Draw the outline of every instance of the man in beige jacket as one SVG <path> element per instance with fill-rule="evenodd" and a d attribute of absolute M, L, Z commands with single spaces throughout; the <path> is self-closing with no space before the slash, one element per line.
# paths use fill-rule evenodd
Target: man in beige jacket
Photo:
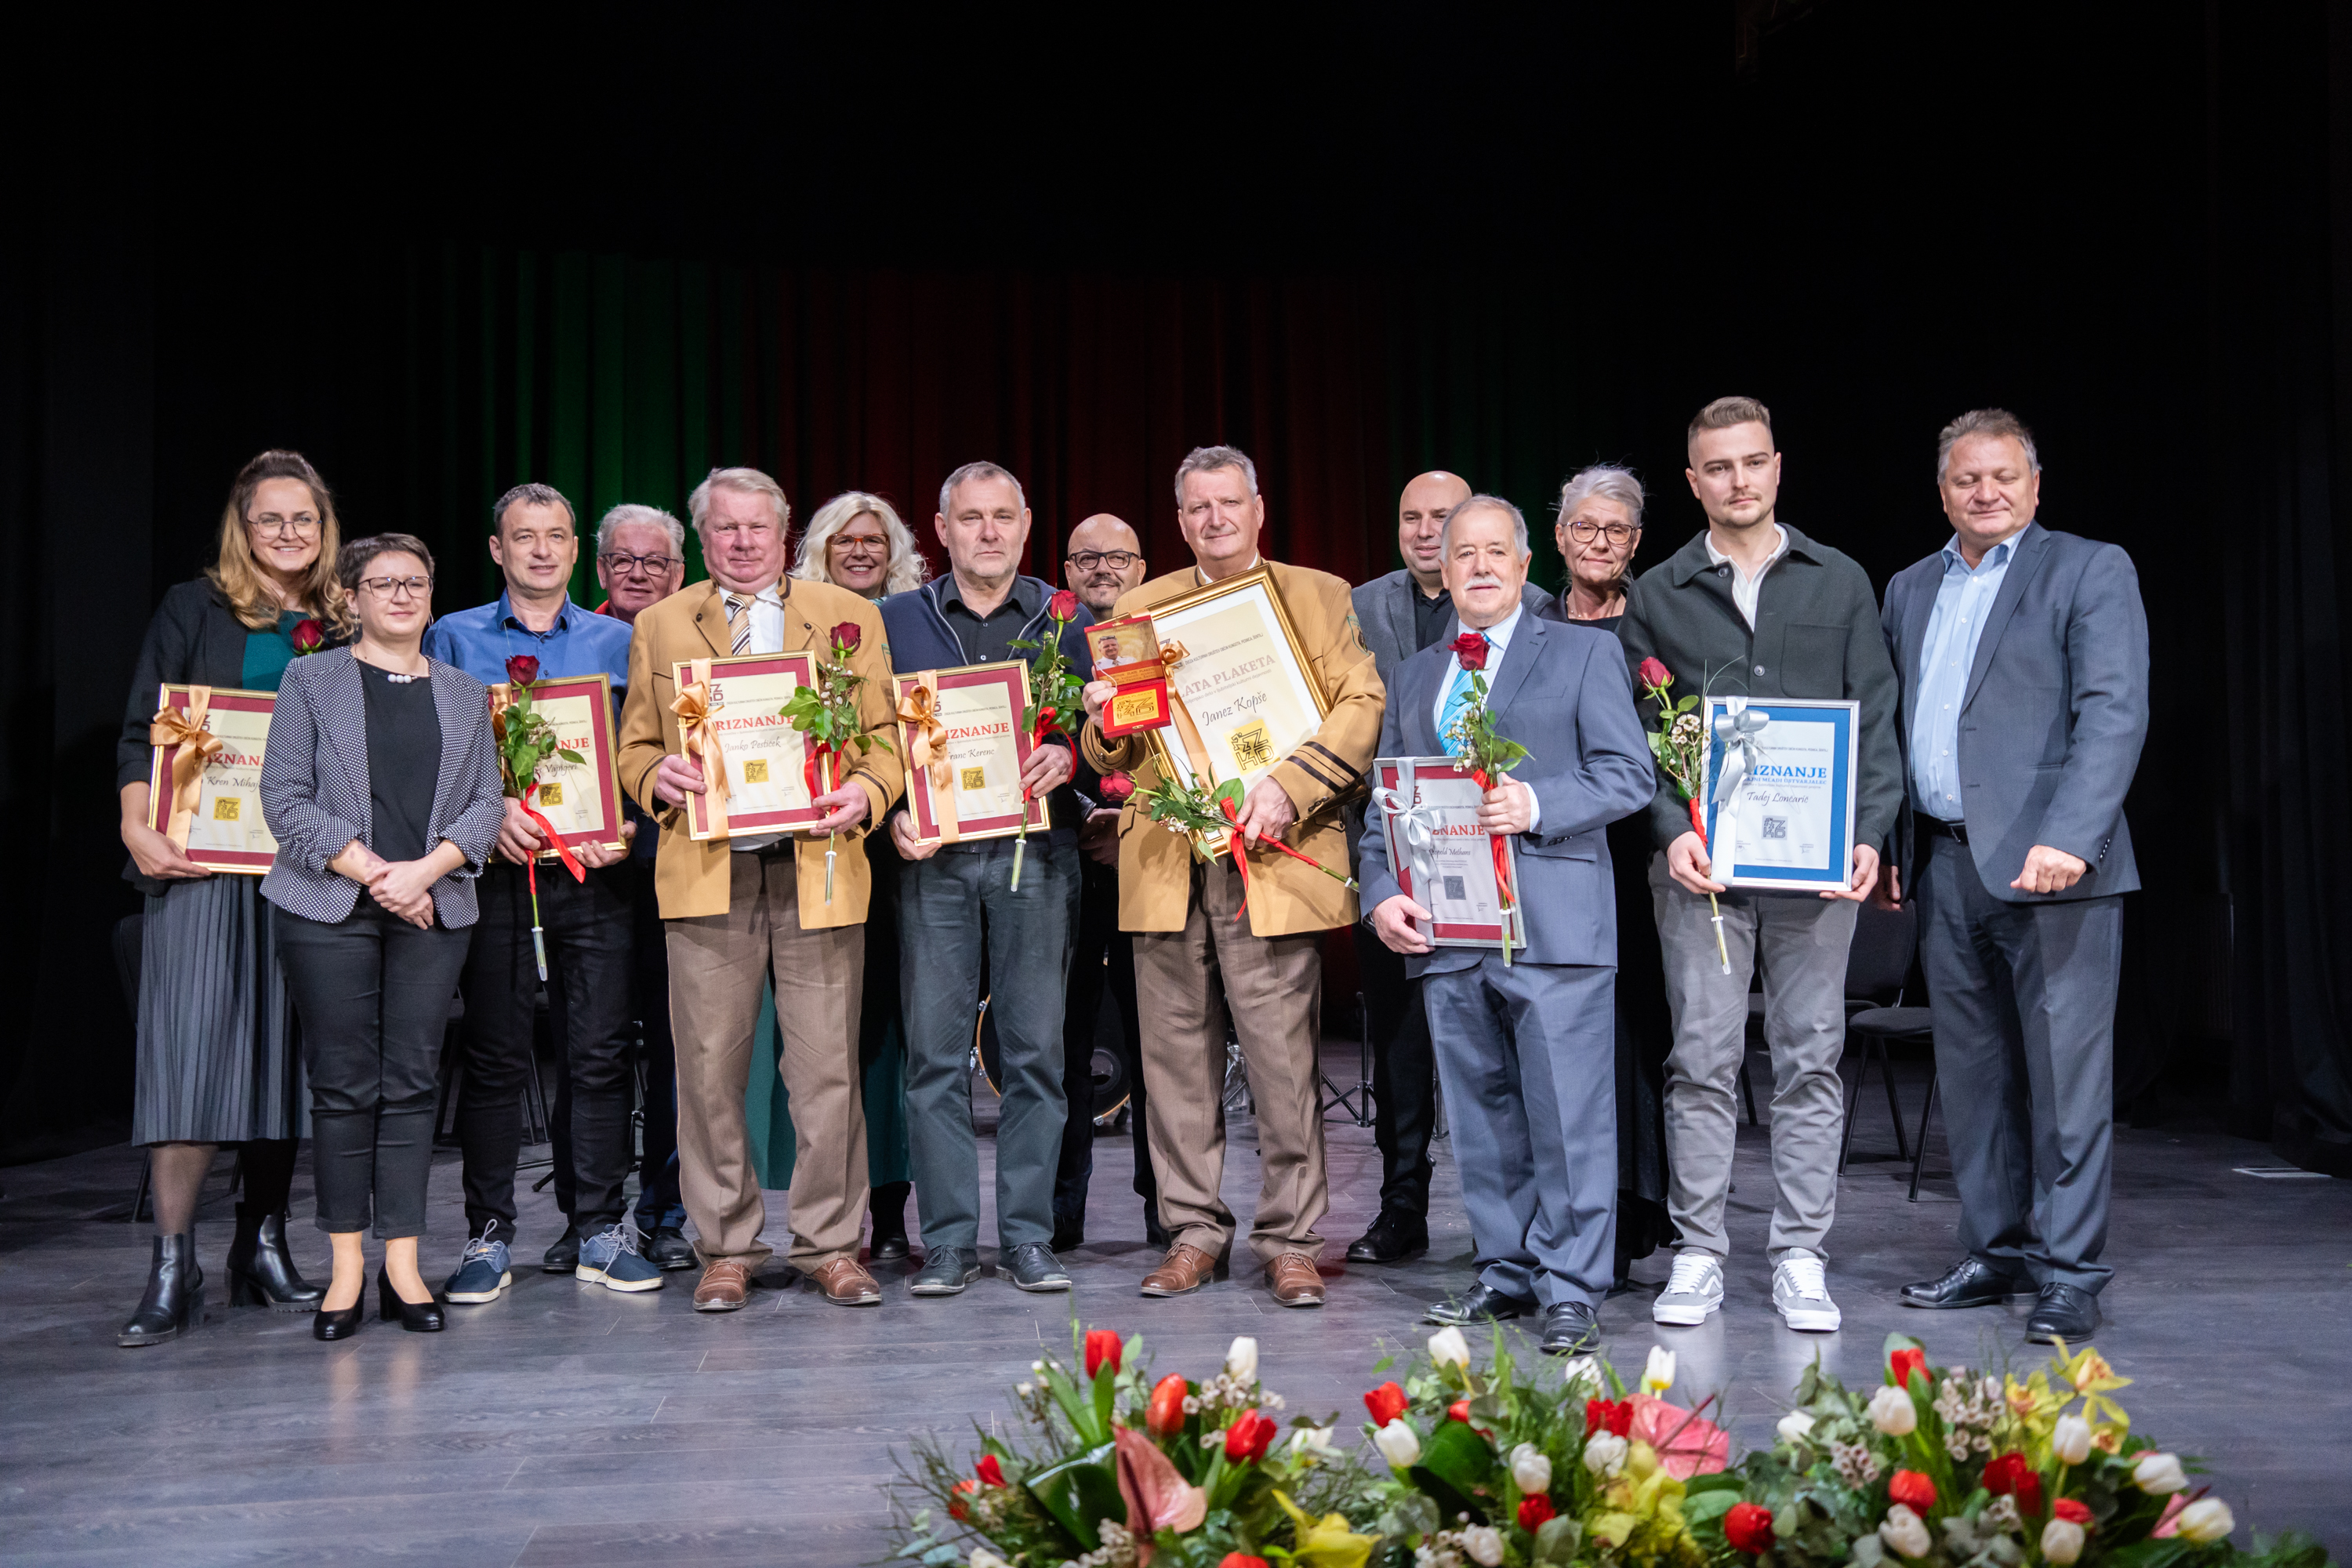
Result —
<path fill-rule="evenodd" d="M 1098 720 L 1115 688 L 1099 681 L 1087 686 L 1084 752 L 1098 772 L 1130 771 L 1139 791 L 1120 820 L 1120 926 L 1134 936 L 1150 1149 L 1160 1180 L 1160 1218 L 1174 1237 L 1164 1260 L 1141 1282 L 1144 1295 L 1174 1296 L 1196 1289 L 1223 1269 L 1237 1226 L 1219 1195 L 1224 1144 L 1225 1021 L 1229 1012 L 1245 1060 L 1256 1116 L 1264 1178 L 1250 1239 L 1279 1305 L 1318 1307 L 1325 1297 L 1316 1260 L 1325 1242 L 1314 1228 L 1328 1207 L 1318 1069 L 1321 931 L 1354 924 L 1360 911 L 1354 892 L 1310 867 L 1262 847 L 1249 850 L 1246 926 L 1234 920 L 1244 893 L 1230 854 L 1206 865 L 1138 804 L 1160 776 L 1140 734 L 1107 739 Z M 1238 820 L 1244 838 L 1277 837 L 1325 866 L 1342 870 L 1349 861 L 1339 801 L 1365 774 L 1379 740 L 1385 693 L 1356 623 L 1348 584 L 1330 574 L 1262 560 L 1257 549 L 1265 512 L 1251 459 L 1229 446 L 1192 452 L 1175 475 L 1181 529 L 1197 564 L 1145 583 L 1119 597 L 1112 615 L 1123 616 L 1262 566 L 1268 574 L 1329 707 L 1319 728 L 1248 789 Z"/>
<path fill-rule="evenodd" d="M 771 1254 L 760 1237 L 766 1217 L 746 1132 L 744 1101 L 763 980 L 773 979 L 797 1152 L 791 1197 L 793 1260 L 836 1305 L 875 1305 L 879 1288 L 856 1259 L 868 1171 L 857 1055 L 868 877 L 863 837 L 901 796 L 903 785 L 883 627 L 870 601 L 830 584 L 785 576 L 789 506 L 773 479 L 753 468 L 715 469 L 689 500 L 711 576 L 641 612 L 635 621 L 617 761 L 623 785 L 662 828 L 655 879 L 671 964 L 681 1191 L 706 1268 L 693 1297 L 698 1310 L 731 1311 L 745 1305 L 750 1277 Z M 686 755 L 675 710 L 677 664 L 698 658 L 828 648 L 833 627 L 847 621 L 860 629 L 852 660 L 865 731 L 889 742 L 852 756 L 843 786 L 815 797 L 829 814 L 801 835 L 772 834 L 698 841 L 688 837 L 682 803 L 706 788 L 700 763 Z M 836 854 L 831 900 L 825 899 L 827 835 Z"/>

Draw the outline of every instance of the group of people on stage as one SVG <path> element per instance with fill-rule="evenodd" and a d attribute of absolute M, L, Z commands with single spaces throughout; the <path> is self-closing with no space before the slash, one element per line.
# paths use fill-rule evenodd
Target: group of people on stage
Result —
<path fill-rule="evenodd" d="M 996 1036 L 995 1268 L 1022 1290 L 1066 1290 L 1092 1164 L 1094 1040 L 1107 985 L 1118 1006 L 1153 1297 L 1189 1293 L 1224 1275 L 1240 1222 L 1222 1199 L 1229 1029 L 1247 1070 L 1263 1174 L 1247 1241 L 1275 1302 L 1320 1305 L 1328 1196 L 1320 1079 L 1323 932 L 1354 928 L 1373 1064 L 1381 1205 L 1348 1258 L 1390 1264 L 1424 1249 L 1440 1085 L 1475 1249 L 1475 1279 L 1428 1314 L 1445 1324 L 1536 1318 L 1547 1350 L 1597 1343 L 1597 1306 L 1633 1258 L 1675 1247 L 1655 1321 L 1698 1324 L 1725 1303 L 1736 1096 L 1756 979 L 1771 1065 L 1771 1303 L 1792 1329 L 1838 1328 L 1827 1272 L 1843 1122 L 1847 956 L 1861 904 L 1916 899 L 1966 1256 L 1904 1302 L 1953 1309 L 2035 1294 L 2030 1334 L 2080 1339 L 2099 1321 L 2121 896 L 2138 886 L 2122 806 L 2147 727 L 2147 623 L 2126 552 L 2038 525 L 2039 455 L 2014 416 L 1976 410 L 1941 431 L 1936 473 L 1950 540 L 1875 595 L 1857 563 L 1777 518 L 1781 458 L 1762 404 L 1729 396 L 1691 421 L 1686 477 L 1707 526 L 1638 577 L 1645 491 L 1625 468 L 1588 468 L 1564 486 L 1553 530 L 1570 580 L 1558 597 L 1533 587 L 1525 517 L 1449 472 L 1418 475 L 1399 497 L 1400 571 L 1360 586 L 1261 554 L 1266 508 L 1251 458 L 1229 446 L 1194 449 L 1173 477 L 1186 564 L 1150 579 L 1135 530 L 1105 513 L 1070 530 L 1060 591 L 1022 571 L 1033 520 L 1017 478 L 982 461 L 946 477 L 932 525 L 950 567 L 930 581 L 912 531 L 882 498 L 852 491 L 817 511 L 793 551 L 789 501 L 758 469 L 716 468 L 688 501 L 709 581 L 686 585 L 685 523 L 655 507 L 615 506 L 596 527 L 597 610 L 570 600 L 581 530 L 564 496 L 525 483 L 496 504 L 488 547 L 507 588 L 494 603 L 433 618 L 434 558 L 408 534 L 341 541 L 329 489 L 298 454 L 265 452 L 235 482 L 212 569 L 167 595 L 143 645 L 119 752 L 124 837 L 145 903 L 135 1141 L 152 1147 L 157 1230 L 148 1289 L 121 1342 L 162 1342 L 202 1319 L 194 1209 L 215 1148 L 242 1145 L 246 1188 L 227 1259 L 231 1300 L 311 1313 L 322 1340 L 359 1328 L 369 1229 L 383 1239 L 378 1313 L 422 1331 L 510 1284 L 516 1179 L 541 984 L 562 1062 L 554 1176 L 568 1225 L 541 1266 L 626 1292 L 697 1266 L 696 1309 L 739 1310 L 770 1250 L 745 1103 L 766 995 L 793 1132 L 791 1262 L 834 1304 L 879 1303 L 871 1261 L 911 1258 L 904 1210 L 911 1189 L 922 1243 L 909 1294 L 958 1295 L 984 1274 L 969 1061 L 983 989 Z M 1238 803 L 1237 837 L 1297 851 L 1203 858 L 1140 807 L 1159 767 L 1139 734 L 1108 735 L 1083 628 L 1263 568 L 1328 710 Z M 1853 859 L 1843 887 L 1814 894 L 1730 888 L 1643 732 L 1659 716 L 1633 679 L 1647 661 L 1747 696 L 1855 703 Z M 845 646 L 867 735 L 806 830 L 697 840 L 683 808 L 710 784 L 682 731 L 674 668 L 690 660 Z M 924 842 L 909 823 L 890 674 L 1019 658 L 1057 630 L 1087 721 L 1034 748 L 1020 782 L 1050 805 L 1051 831 L 1011 842 Z M 1389 863 L 1387 813 L 1365 800 L 1374 757 L 1461 755 L 1472 696 L 1528 755 L 1484 791 L 1478 826 L 1514 839 L 1524 951 L 1433 946 Z M 627 847 L 578 847 L 583 875 L 528 877 L 542 832 L 501 786 L 487 692 L 520 654 L 546 678 L 605 675 L 614 690 Z M 279 852 L 266 878 L 208 875 L 149 822 L 149 725 L 163 682 L 277 691 L 259 795 Z M 469 1239 L 437 1293 L 418 1258 L 445 1037 L 463 1060 L 456 1107 Z M 325 1287 L 305 1280 L 284 1235 L 296 1141 L 308 1134 L 334 1266 Z"/>

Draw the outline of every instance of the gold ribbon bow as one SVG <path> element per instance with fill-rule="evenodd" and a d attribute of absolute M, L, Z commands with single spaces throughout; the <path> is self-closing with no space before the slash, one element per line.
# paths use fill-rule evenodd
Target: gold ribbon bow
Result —
<path fill-rule="evenodd" d="M 960 821 L 952 768 L 948 756 L 944 728 L 937 714 L 938 671 L 925 670 L 917 677 L 917 685 L 901 700 L 898 713 L 911 767 L 925 771 L 930 783 L 933 816 L 943 842 L 953 843 L 960 840 Z"/>
<path fill-rule="evenodd" d="M 171 806 L 165 835 L 184 853 L 187 847 L 192 822 L 201 797 L 203 774 L 214 758 L 224 749 L 225 742 L 205 728 L 212 689 L 206 686 L 188 687 L 188 706 L 185 711 L 165 705 L 151 718 L 150 745 L 178 748 L 173 758 Z"/>
<path fill-rule="evenodd" d="M 676 696 L 671 706 L 678 720 L 685 752 L 701 766 L 706 784 L 704 815 L 712 833 L 724 837 L 728 828 L 728 782 L 716 718 L 725 704 L 712 705 L 709 700 L 711 684 L 709 658 L 690 660 L 691 681 Z"/>
<path fill-rule="evenodd" d="M 1168 681 L 1172 718 L 1197 781 L 1203 788 L 1213 787 L 1217 782 L 1210 759 L 1208 748 L 1174 679 L 1174 668 L 1188 657 L 1188 651 L 1179 640 L 1161 643 L 1158 657 Z"/>

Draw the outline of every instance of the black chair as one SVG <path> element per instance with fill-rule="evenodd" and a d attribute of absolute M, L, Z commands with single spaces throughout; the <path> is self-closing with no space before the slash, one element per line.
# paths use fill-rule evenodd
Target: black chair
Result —
<path fill-rule="evenodd" d="M 1931 1057 L 1931 1074 L 1912 1156 L 1912 1169 L 1908 1191 L 1908 1201 L 1916 1204 L 1917 1200 L 1926 1148 L 1928 1121 L 1936 1103 L 1939 1082 Z"/>
<path fill-rule="evenodd" d="M 1883 1079 L 1900 1159 L 1912 1159 L 1887 1048 L 1894 1041 L 1933 1041 L 1929 1009 L 1903 1005 L 1904 984 L 1916 951 L 1916 911 L 1909 905 L 1891 911 L 1866 902 L 1858 910 L 1855 931 L 1850 950 L 1847 984 L 1848 1041 L 1859 1038 L 1862 1049 L 1841 1142 L 1840 1173 L 1844 1171 L 1850 1150 L 1853 1114 L 1874 1060 Z"/>

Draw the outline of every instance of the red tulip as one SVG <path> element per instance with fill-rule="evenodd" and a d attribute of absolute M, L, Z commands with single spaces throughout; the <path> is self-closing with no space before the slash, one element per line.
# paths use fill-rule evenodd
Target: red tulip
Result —
<path fill-rule="evenodd" d="M 1183 1404 L 1190 1392 L 1186 1381 L 1181 1374 L 1171 1373 L 1154 1386 L 1147 1406 L 1146 1422 L 1147 1429 L 1157 1435 L 1167 1436 L 1181 1430 L 1186 1418 Z"/>
<path fill-rule="evenodd" d="M 1105 1330 L 1092 1330 L 1087 1332 L 1085 1341 L 1085 1364 L 1089 1379 L 1097 1376 L 1106 1363 L 1114 1375 L 1121 1368 L 1122 1346 L 1118 1336 L 1115 1331 Z"/>
<path fill-rule="evenodd" d="M 1260 1411 L 1253 1410 L 1244 1413 L 1226 1430 L 1224 1448 L 1227 1459 L 1232 1462 L 1255 1462 L 1262 1458 L 1278 1431 L 1277 1424 Z"/>
<path fill-rule="evenodd" d="M 1470 1421 L 1470 1407 L 1468 1398 L 1455 1400 L 1448 1408 L 1448 1415 L 1450 1419 L 1466 1424 Z"/>
<path fill-rule="evenodd" d="M 2036 1518 L 2042 1513 L 2042 1495 L 2041 1478 L 2030 1468 L 2021 1453 L 2011 1451 L 1998 1456 L 1987 1463 L 1982 1473 L 1981 1483 L 1990 1494 L 2013 1496 L 2021 1515 Z"/>
<path fill-rule="evenodd" d="M 506 662 L 506 669 L 509 682 L 515 685 L 528 687 L 537 679 L 541 663 L 535 657 L 518 655 L 509 658 Z"/>
<path fill-rule="evenodd" d="M 1897 1469 L 1889 1481 L 1889 1498 L 1892 1502 L 1902 1503 L 1923 1516 L 1935 1505 L 1937 1494 L 1933 1480 L 1922 1473 L 1906 1469 Z"/>
<path fill-rule="evenodd" d="M 1218 1568 L 1270 1568 L 1266 1559 L 1237 1551 L 1227 1553 L 1219 1563 Z"/>
<path fill-rule="evenodd" d="M 2095 1528 L 2093 1513 L 2087 1505 L 2077 1500 L 2070 1498 L 2059 1498 L 2052 1503 L 2051 1511 L 2053 1518 L 2083 1526 L 2086 1531 Z"/>
<path fill-rule="evenodd" d="M 976 1462 L 975 1470 L 979 1480 L 990 1486 L 1002 1488 L 1007 1485 L 998 1457 L 992 1453 L 985 1453 Z"/>
<path fill-rule="evenodd" d="M 1674 678 L 1669 669 L 1659 660 L 1653 657 L 1644 658 L 1638 668 L 1638 675 L 1646 690 L 1662 691 L 1673 683 Z"/>
<path fill-rule="evenodd" d="M 1587 1400 L 1587 1419 L 1586 1436 L 1591 1436 L 1597 1431 L 1605 1429 L 1616 1436 L 1624 1436 L 1629 1433 L 1633 1415 L 1631 1400 L 1616 1402 L 1597 1398 Z"/>
<path fill-rule="evenodd" d="M 1548 1494 L 1537 1493 L 1523 1498 L 1517 1509 L 1517 1518 L 1521 1529 L 1533 1532 L 1555 1516 L 1556 1510 Z"/>
<path fill-rule="evenodd" d="M 1065 589 L 1055 592 L 1048 603 L 1047 611 L 1049 617 L 1057 622 L 1066 622 L 1074 619 L 1078 612 L 1079 601 L 1074 592 Z"/>
<path fill-rule="evenodd" d="M 1135 785 L 1130 774 L 1118 771 L 1102 778 L 1099 797 L 1104 805 L 1122 805 L 1135 794 Z"/>
<path fill-rule="evenodd" d="M 1752 1554 L 1763 1552 L 1774 1544 L 1771 1511 L 1758 1503 L 1744 1501 L 1733 1505 L 1725 1516 L 1724 1531 L 1727 1542 L 1737 1550 Z"/>
<path fill-rule="evenodd" d="M 1383 1426 L 1402 1414 L 1410 1402 L 1399 1384 L 1391 1380 L 1364 1394 L 1364 1401 L 1375 1426 Z"/>
<path fill-rule="evenodd" d="M 1463 668 L 1470 670 L 1483 670 L 1486 665 L 1489 645 L 1482 633 L 1466 631 L 1458 636 L 1449 647 Z"/>
<path fill-rule="evenodd" d="M 290 635 L 290 642 L 296 655 L 305 655 L 316 652 L 324 646 L 324 633 L 320 623 L 313 618 L 306 618 L 298 622 Z"/>
<path fill-rule="evenodd" d="M 836 624 L 831 630 L 831 639 L 837 648 L 844 654 L 854 652 L 858 648 L 862 640 L 862 631 L 859 624 L 854 621 L 845 621 Z"/>
<path fill-rule="evenodd" d="M 1911 1373 L 1916 1371 L 1932 1381 L 1932 1376 L 1927 1368 L 1924 1350 L 1913 1348 L 1895 1351 L 1890 1357 L 1890 1370 L 1892 1381 L 1895 1386 L 1907 1389 Z"/>

